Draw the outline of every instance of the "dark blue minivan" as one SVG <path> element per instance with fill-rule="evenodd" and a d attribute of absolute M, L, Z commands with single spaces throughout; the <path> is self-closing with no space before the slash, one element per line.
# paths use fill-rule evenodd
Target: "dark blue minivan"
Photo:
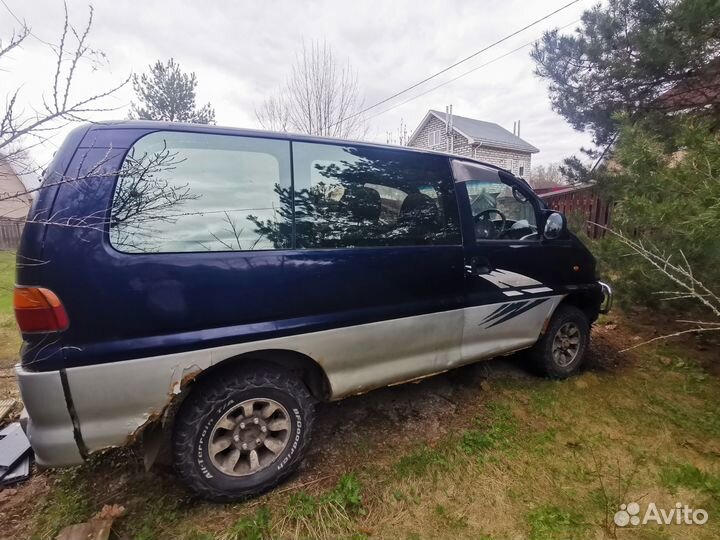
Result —
<path fill-rule="evenodd" d="M 227 501 L 255 495 L 276 485 L 296 469 L 309 445 L 315 404 L 426 376 L 479 360 L 529 348 L 528 361 L 549 377 L 563 378 L 578 370 L 589 342 L 590 324 L 612 303 L 610 288 L 597 280 L 593 255 L 567 230 L 564 217 L 548 209 L 525 182 L 504 170 L 463 157 L 414 149 L 315 137 L 184 124 L 130 121 L 85 125 L 70 133 L 46 172 L 18 250 L 15 310 L 24 341 L 17 374 L 26 410 L 23 421 L 39 463 L 48 466 L 75 465 L 94 452 L 158 433 L 169 435 L 176 469 L 190 488 L 209 499 Z"/>

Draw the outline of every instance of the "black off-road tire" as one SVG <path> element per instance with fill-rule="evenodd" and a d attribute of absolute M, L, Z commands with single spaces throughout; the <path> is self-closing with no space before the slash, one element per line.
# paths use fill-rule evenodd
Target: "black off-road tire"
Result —
<path fill-rule="evenodd" d="M 206 499 L 217 502 L 229 502 L 252 498 L 273 488 L 290 476 L 299 466 L 310 443 L 314 414 L 314 401 L 304 383 L 291 373 L 279 369 L 254 367 L 248 369 L 224 370 L 199 382 L 182 404 L 175 420 L 172 441 L 174 464 L 178 475 L 191 490 Z M 232 476 L 223 472 L 213 464 L 209 454 L 209 444 L 213 428 L 226 413 L 241 403 L 253 399 L 270 399 L 282 405 L 289 414 L 290 426 L 288 443 L 272 463 L 255 473 L 244 476 Z"/>
<path fill-rule="evenodd" d="M 590 324 L 586 315 L 577 307 L 567 304 L 562 304 L 557 307 L 551 319 L 545 332 L 538 341 L 528 352 L 528 358 L 534 371 L 540 375 L 555 379 L 564 379 L 576 373 L 582 366 L 590 339 Z M 553 352 L 553 347 L 556 337 L 563 328 L 572 328 L 573 324 L 578 331 L 577 353 L 569 362 L 566 357 L 561 360 Z"/>

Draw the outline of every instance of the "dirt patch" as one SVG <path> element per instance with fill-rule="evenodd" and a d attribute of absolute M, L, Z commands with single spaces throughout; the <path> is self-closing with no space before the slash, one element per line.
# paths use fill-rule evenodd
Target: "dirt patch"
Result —
<path fill-rule="evenodd" d="M 34 467 L 33 474 L 28 481 L 14 487 L 0 488 L 0 522 L 3 530 L 0 534 L 0 538 L 25 538 L 30 536 L 32 521 L 39 502 L 48 493 L 50 488 L 48 476 Z"/>
<path fill-rule="evenodd" d="M 0 399 L 10 398 L 19 399 L 19 391 L 13 369 L 0 369 Z"/>
<path fill-rule="evenodd" d="M 678 322 L 678 319 L 689 320 L 707 320 L 707 314 L 703 312 L 679 314 L 662 310 L 652 313 L 647 310 L 643 309 L 628 313 L 623 317 L 625 333 L 632 333 L 629 343 L 633 345 L 656 337 L 669 335 L 693 326 Z M 697 362 L 710 374 L 720 377 L 720 332 L 695 333 L 691 332 L 656 343 L 670 354 L 675 353 L 685 354 Z"/>

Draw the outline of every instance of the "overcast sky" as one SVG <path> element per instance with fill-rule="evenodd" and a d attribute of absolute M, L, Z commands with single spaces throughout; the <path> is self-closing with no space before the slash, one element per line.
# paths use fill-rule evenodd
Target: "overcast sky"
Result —
<path fill-rule="evenodd" d="M 174 57 L 185 71 L 194 71 L 198 79 L 198 104 L 210 101 L 215 108 L 218 125 L 259 128 L 254 112 L 265 96 L 275 92 L 283 84 L 302 41 L 325 40 L 339 59 L 348 60 L 356 71 L 366 106 L 388 97 L 567 3 L 568 0 L 438 1 L 397 0 L 380 2 L 352 1 L 233 1 L 147 0 L 140 1 L 94 1 L 95 15 L 89 44 L 107 55 L 107 63 L 94 70 L 88 64 L 82 67 L 75 82 L 75 97 L 82 97 L 102 90 L 159 59 Z M 385 143 L 388 131 L 396 132 L 402 119 L 411 133 L 430 108 L 442 110 L 451 103 L 455 114 L 498 123 L 511 131 L 515 120 L 521 120 L 523 138 L 540 149 L 532 164 L 555 162 L 589 144 L 590 136 L 575 131 L 550 107 L 545 83 L 534 75 L 529 46 L 436 90 L 401 104 L 438 84 L 488 62 L 539 37 L 547 29 L 569 25 L 564 31 L 571 33 L 582 12 L 596 3 L 592 0 L 582 0 L 553 17 L 414 90 L 369 112 L 368 117 L 400 105 L 369 120 L 368 139 Z M 34 36 L 0 66 L 0 91 L 4 96 L 17 86 L 22 86 L 20 101 L 27 110 L 39 105 L 52 86 L 53 52 L 39 39 L 57 43 L 62 27 L 63 8 L 61 0 L 3 0 L 15 14 L 30 25 Z M 120 110 L 92 117 L 96 119 L 124 118 L 133 95 L 130 85 L 105 103 Z M 82 28 L 88 15 L 88 0 L 68 0 L 71 22 Z M 0 36 L 5 41 L 18 24 L 0 2 Z M 40 162 L 52 154 L 55 148 L 48 144 L 33 154 Z"/>

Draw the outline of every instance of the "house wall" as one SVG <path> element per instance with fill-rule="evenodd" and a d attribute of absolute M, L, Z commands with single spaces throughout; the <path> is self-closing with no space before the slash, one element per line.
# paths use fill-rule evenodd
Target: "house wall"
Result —
<path fill-rule="evenodd" d="M 30 196 L 25 193 L 25 187 L 10 166 L 2 160 L 0 155 L 0 199 L 5 199 L 0 201 L 0 250 L 15 249 L 18 245 L 26 217 L 30 208 L 31 200 Z"/>
<path fill-rule="evenodd" d="M 445 122 L 432 115 L 428 121 L 418 134 L 414 141 L 409 146 L 440 151 L 450 151 L 448 144 L 448 137 L 446 133 L 446 129 Z M 472 157 L 472 148 L 467 139 L 455 132 L 453 134 L 453 153 L 465 156 Z M 440 130 L 440 144 L 434 145 L 430 145 L 430 133 Z"/>
<path fill-rule="evenodd" d="M 9 164 L 0 159 L 0 198 L 5 199 L 0 201 L 0 219 L 24 219 L 27 215 L 31 202 L 30 196 L 25 194 L 26 189 Z M 19 196 L 15 197 L 16 193 Z"/>
<path fill-rule="evenodd" d="M 452 152 L 457 155 L 466 156 L 498 166 L 511 171 L 515 175 L 527 176 L 530 170 L 531 162 L 531 154 L 507 149 L 494 148 L 476 144 L 472 146 L 464 136 L 454 132 Z M 440 151 L 449 151 L 445 122 L 432 115 L 425 125 L 418 133 L 413 142 L 409 146 Z M 436 145 L 430 145 L 430 133 L 440 130 L 440 143 Z M 521 166 L 523 170 L 521 175 L 520 171 Z"/>
<path fill-rule="evenodd" d="M 482 145 L 475 145 L 473 149 L 475 153 L 471 156 L 481 161 L 492 164 L 511 171 L 514 174 L 518 176 L 528 176 L 530 171 L 532 154 L 513 150 L 504 149 L 489 147 Z"/>

